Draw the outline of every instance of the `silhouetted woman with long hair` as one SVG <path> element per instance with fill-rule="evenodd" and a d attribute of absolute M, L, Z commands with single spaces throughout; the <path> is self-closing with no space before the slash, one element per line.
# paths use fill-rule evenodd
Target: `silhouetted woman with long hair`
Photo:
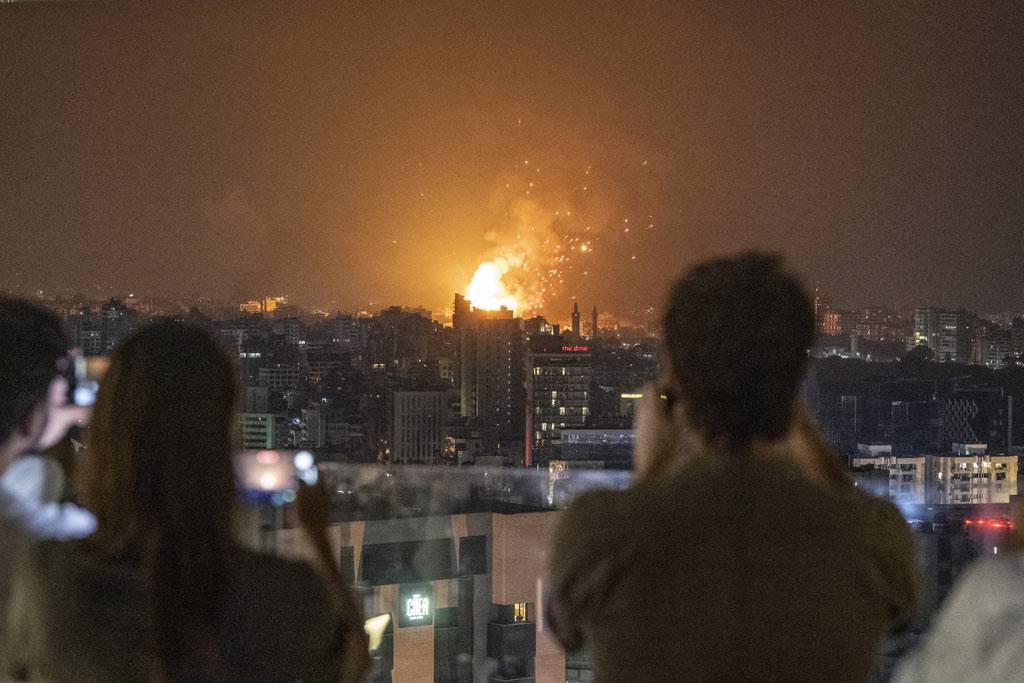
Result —
<path fill-rule="evenodd" d="M 114 354 L 97 401 L 81 483 L 82 502 L 97 516 L 96 534 L 80 542 L 43 544 L 32 553 L 20 580 L 14 642 L 8 643 L 8 674 L 62 680 L 334 680 L 359 677 L 365 670 L 360 616 L 334 565 L 318 576 L 308 565 L 243 550 L 234 537 L 233 520 L 237 492 L 232 456 L 235 447 L 237 386 L 235 364 L 215 339 L 200 329 L 177 321 L 154 324 L 128 339 Z M 307 529 L 319 550 L 326 547 L 322 529 Z M 300 514 L 304 521 L 324 515 Z"/>

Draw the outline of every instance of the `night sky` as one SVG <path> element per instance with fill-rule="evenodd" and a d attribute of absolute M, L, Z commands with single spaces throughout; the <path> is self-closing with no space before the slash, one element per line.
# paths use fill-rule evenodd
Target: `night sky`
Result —
<path fill-rule="evenodd" d="M 839 304 L 960 305 L 984 311 L 1024 311 L 1024 11 L 1012 3 L 751 3 L 521 3 L 396 4 L 284 2 L 167 9 L 95 3 L 0 4 L 0 290 L 13 284 L 232 297 L 285 293 L 301 303 L 349 308 L 396 303 L 442 309 L 483 260 L 515 252 L 533 268 L 517 275 L 536 294 L 545 275 L 542 311 L 564 317 L 571 296 L 623 316 L 661 302 L 667 285 L 686 266 L 713 254 L 753 247 L 783 251 L 810 286 L 819 285 Z"/>

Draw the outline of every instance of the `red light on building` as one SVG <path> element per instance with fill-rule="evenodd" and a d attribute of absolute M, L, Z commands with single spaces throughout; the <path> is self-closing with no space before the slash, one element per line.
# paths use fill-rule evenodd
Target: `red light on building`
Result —
<path fill-rule="evenodd" d="M 563 345 L 561 348 L 562 352 L 575 353 L 584 353 L 589 352 L 589 346 L 575 345 Z"/>
<path fill-rule="evenodd" d="M 995 529 L 1012 529 L 1014 524 L 1010 521 L 1005 519 L 972 519 L 968 518 L 963 521 L 966 526 L 972 526 L 985 527 Z"/>

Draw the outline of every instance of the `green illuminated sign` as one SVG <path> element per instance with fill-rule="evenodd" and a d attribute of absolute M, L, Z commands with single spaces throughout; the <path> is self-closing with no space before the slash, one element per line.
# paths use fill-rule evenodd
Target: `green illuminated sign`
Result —
<path fill-rule="evenodd" d="M 420 584 L 416 585 L 401 586 L 399 590 L 397 607 L 399 626 L 404 627 L 427 625 L 433 624 L 433 613 L 434 609 L 432 591 L 430 584 Z"/>

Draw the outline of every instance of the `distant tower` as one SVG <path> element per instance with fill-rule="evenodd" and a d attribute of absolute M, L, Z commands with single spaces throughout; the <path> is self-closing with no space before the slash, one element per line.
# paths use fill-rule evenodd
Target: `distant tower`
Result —
<path fill-rule="evenodd" d="M 593 339 L 597 337 L 598 331 L 598 311 L 595 304 L 592 310 L 591 333 L 591 338 Z"/>
<path fill-rule="evenodd" d="M 825 301 L 820 288 L 816 287 L 814 291 L 814 298 L 813 302 L 815 323 L 818 332 L 824 332 L 824 322 L 825 314 L 829 307 Z"/>
<path fill-rule="evenodd" d="M 580 336 L 580 313 L 578 303 L 574 302 L 573 304 L 572 315 L 571 330 L 574 337 L 579 338 Z"/>
<path fill-rule="evenodd" d="M 522 320 L 514 317 L 511 310 L 503 309 L 499 311 L 475 311 L 460 331 L 459 378 L 461 416 L 476 420 L 481 424 L 484 450 L 497 455 L 499 448 L 514 449 L 524 447 L 525 432 L 523 418 L 525 414 L 525 334 Z"/>

